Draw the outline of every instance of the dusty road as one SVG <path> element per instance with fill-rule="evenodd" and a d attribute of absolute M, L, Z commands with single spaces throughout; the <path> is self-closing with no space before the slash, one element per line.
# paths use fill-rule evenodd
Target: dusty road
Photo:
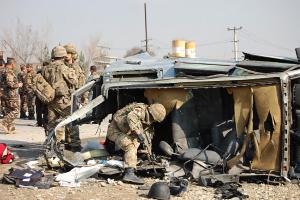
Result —
<path fill-rule="evenodd" d="M 110 200 L 123 199 L 146 199 L 145 195 L 146 191 L 137 190 L 137 187 L 119 182 L 110 184 L 99 182 L 90 182 L 83 182 L 80 188 L 53 187 L 49 189 L 37 190 L 18 188 L 12 185 L 0 184 L 0 200 L 15 200 L 34 199 L 41 200 L 72 199 L 101 200 L 106 199 Z M 28 120 L 17 120 L 16 134 L 12 135 L 6 135 L 0 134 L 0 142 L 4 142 L 8 144 L 22 144 L 21 147 L 12 148 L 12 150 L 17 156 L 17 157 L 14 163 L 9 165 L 0 165 L 0 178 L 11 166 L 16 167 L 23 168 L 28 161 L 36 159 L 38 155 L 41 145 L 45 138 L 44 133 L 42 128 L 33 126 L 36 122 Z M 290 184 L 279 186 L 266 185 L 264 184 L 244 183 L 241 188 L 244 193 L 245 194 L 249 195 L 249 199 L 300 199 L 300 187 L 296 184 Z M 191 185 L 187 193 L 182 197 L 172 197 L 172 199 L 182 199 L 186 200 L 191 199 L 220 199 L 220 196 L 215 194 L 215 189 L 202 187 L 195 185 Z M 81 138 L 85 140 L 92 138 L 98 140 L 100 131 L 102 135 L 105 131 L 105 128 L 108 124 L 104 122 L 104 126 L 101 126 L 98 130 L 98 125 L 84 125 L 80 127 Z M 146 179 L 146 183 L 149 185 L 158 180 L 150 179 Z"/>

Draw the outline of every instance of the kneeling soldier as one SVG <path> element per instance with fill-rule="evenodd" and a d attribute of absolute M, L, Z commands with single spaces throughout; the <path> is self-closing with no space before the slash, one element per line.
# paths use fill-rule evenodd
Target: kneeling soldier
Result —
<path fill-rule="evenodd" d="M 114 114 L 112 122 L 108 126 L 107 138 L 112 141 L 124 151 L 125 174 L 123 178 L 124 182 L 139 184 L 143 184 L 145 182 L 136 176 L 134 171 L 136 167 L 137 163 L 137 151 L 140 144 L 144 142 L 143 134 L 146 129 L 150 128 L 153 122 L 162 122 L 166 115 L 166 111 L 163 105 L 157 103 L 150 105 L 151 106 L 141 103 L 132 103 L 119 110 Z"/>

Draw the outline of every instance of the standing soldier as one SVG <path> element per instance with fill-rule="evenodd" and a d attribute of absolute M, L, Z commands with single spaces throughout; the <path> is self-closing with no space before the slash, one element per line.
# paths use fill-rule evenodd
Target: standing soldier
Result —
<path fill-rule="evenodd" d="M 145 129 L 151 129 L 151 124 L 154 122 L 162 122 L 166 115 L 166 111 L 163 105 L 157 103 L 148 105 L 141 103 L 132 103 L 119 110 L 113 115 L 113 121 L 109 124 L 107 132 L 107 138 L 115 143 L 119 147 L 124 151 L 125 174 L 122 181 L 137 184 L 142 184 L 145 182 L 136 176 L 134 172 L 136 168 L 137 162 L 137 151 L 140 144 L 144 143 L 144 139 L 143 135 Z"/>
<path fill-rule="evenodd" d="M 67 55 L 65 59 L 65 64 L 69 67 L 73 69 L 74 69 L 78 79 L 78 83 L 75 88 L 76 89 L 80 88 L 81 87 L 85 84 L 86 80 L 86 79 L 85 75 L 83 71 L 79 65 L 77 61 L 78 56 L 76 48 L 73 44 L 68 44 L 63 47 L 66 49 L 67 53 Z"/>
<path fill-rule="evenodd" d="M 36 74 L 34 70 L 33 71 L 33 67 L 31 64 L 27 64 L 26 66 L 26 70 L 27 72 L 25 78 L 24 84 L 23 86 L 26 96 L 27 94 L 27 99 L 28 115 L 28 119 L 33 120 L 35 120 L 35 96 L 32 86 L 33 88 L 33 79 Z"/>
<path fill-rule="evenodd" d="M 27 104 L 27 95 L 24 87 L 25 85 L 26 77 L 27 71 L 26 67 L 23 63 L 20 67 L 21 71 L 18 73 L 17 78 L 19 82 L 23 84 L 23 85 L 20 89 L 19 87 L 19 92 L 21 103 L 20 110 L 20 118 L 22 119 L 26 119 L 27 117 L 26 112 L 27 114 L 28 109 Z"/>
<path fill-rule="evenodd" d="M 88 77 L 86 82 L 89 82 L 100 77 L 101 75 L 101 73 L 97 72 L 97 68 L 94 64 L 93 66 L 90 66 L 90 75 Z"/>
<path fill-rule="evenodd" d="M 5 106 L 5 111 L 6 113 L 3 120 L 2 120 L 0 124 L 0 128 L 7 134 L 13 133 L 15 129 L 13 122 L 15 120 L 19 113 L 19 97 L 17 92 L 18 88 L 22 87 L 22 83 L 19 83 L 13 71 L 13 70 L 15 66 L 15 61 L 12 59 L 8 59 L 6 64 L 5 67 L 5 71 L 2 75 L 3 87 L 3 99 Z"/>
<path fill-rule="evenodd" d="M 78 81 L 77 85 L 73 88 L 72 88 L 74 91 L 78 89 L 84 85 L 85 83 L 85 75 L 83 71 L 79 65 L 77 61 L 78 56 L 76 48 L 73 44 L 68 44 L 63 47 L 65 48 L 67 52 L 67 56 L 65 58 L 65 62 L 66 66 L 67 66 L 75 71 L 75 73 L 78 79 Z M 68 135 L 66 132 L 66 141 L 72 146 L 79 146 L 80 143 L 79 128 L 78 126 L 74 126 L 73 128 L 72 126 L 72 135 Z M 87 103 L 87 95 L 83 94 L 81 100 L 82 98 L 82 102 L 81 103 L 83 104 Z M 69 149 L 72 147 L 68 147 L 67 145 L 67 149 Z"/>
<path fill-rule="evenodd" d="M 48 122 L 48 115 L 47 117 L 48 109 L 47 104 L 46 104 L 40 100 L 40 99 L 36 97 L 35 99 L 36 111 L 37 126 L 44 127 L 46 130 L 46 126 Z M 42 69 L 49 65 L 49 62 L 44 61 L 43 64 L 42 68 L 37 70 L 37 74 L 41 74 L 42 73 Z"/>
<path fill-rule="evenodd" d="M 58 122 L 56 121 L 59 119 L 64 118 L 70 115 L 71 107 L 71 96 L 72 90 L 78 83 L 76 75 L 74 70 L 68 67 L 64 64 L 64 60 L 67 55 L 65 48 L 61 46 L 57 46 L 52 49 L 51 55 L 53 60 L 48 66 L 43 69 L 42 74 L 44 78 L 52 87 L 55 91 L 55 99 L 48 104 L 48 128 L 47 126 L 48 131 L 54 129 Z M 68 125 L 65 129 L 61 127 L 57 132 L 56 138 L 59 143 L 63 138 L 64 133 L 66 132 L 66 135 L 71 135 L 72 127 Z M 70 144 L 66 139 L 66 147 L 70 147 L 70 151 L 80 151 L 81 147 L 80 143 L 74 144 Z"/>
<path fill-rule="evenodd" d="M 88 83 L 89 82 L 95 79 L 100 78 L 101 74 L 102 73 L 97 72 L 97 68 L 94 64 L 93 66 L 90 66 L 90 75 L 88 77 L 86 82 Z M 88 101 L 91 101 L 93 97 L 93 90 L 90 90 L 88 94 Z"/>
<path fill-rule="evenodd" d="M 1 79 L 3 72 L 4 74 L 5 66 L 4 67 L 5 63 L 2 56 L 1 58 L 0 56 L 0 117 L 3 118 L 4 114 L 4 105 L 2 100 L 3 90 L 3 81 Z"/>

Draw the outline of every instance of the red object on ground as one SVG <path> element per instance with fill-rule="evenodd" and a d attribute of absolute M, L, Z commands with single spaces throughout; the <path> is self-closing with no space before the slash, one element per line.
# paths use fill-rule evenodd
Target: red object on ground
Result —
<path fill-rule="evenodd" d="M 0 156 L 1 164 L 7 164 L 11 163 L 14 159 L 14 157 L 13 153 L 10 152 L 8 148 L 7 144 L 3 143 L 0 143 Z"/>

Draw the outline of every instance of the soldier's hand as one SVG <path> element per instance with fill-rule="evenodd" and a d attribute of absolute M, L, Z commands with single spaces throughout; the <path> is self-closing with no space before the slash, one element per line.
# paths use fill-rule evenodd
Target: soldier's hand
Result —
<path fill-rule="evenodd" d="M 138 134 L 137 136 L 138 140 L 139 143 L 144 144 L 145 139 L 143 135 L 142 134 Z"/>
<path fill-rule="evenodd" d="M 22 87 L 23 85 L 23 83 L 18 83 L 18 87 Z"/>

